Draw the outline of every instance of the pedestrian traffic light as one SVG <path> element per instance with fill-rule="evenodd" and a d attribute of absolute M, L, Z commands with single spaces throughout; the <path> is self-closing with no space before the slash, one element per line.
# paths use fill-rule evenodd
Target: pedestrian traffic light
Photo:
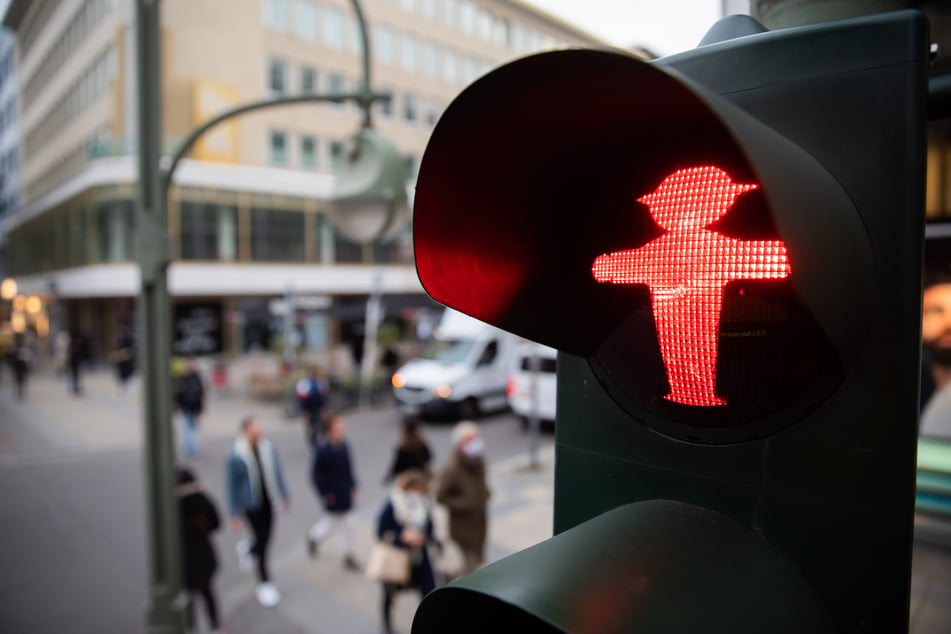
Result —
<path fill-rule="evenodd" d="M 442 115 L 422 159 L 415 198 L 414 235 L 419 278 L 432 298 L 486 322 L 559 349 L 554 538 L 431 593 L 417 611 L 413 632 L 453 631 L 466 633 L 502 618 L 541 631 L 581 632 L 762 631 L 898 632 L 907 628 L 914 494 L 928 47 L 928 24 L 919 12 L 905 11 L 741 37 L 648 63 L 615 51 L 567 50 L 527 57 L 493 71 L 466 89 Z"/>

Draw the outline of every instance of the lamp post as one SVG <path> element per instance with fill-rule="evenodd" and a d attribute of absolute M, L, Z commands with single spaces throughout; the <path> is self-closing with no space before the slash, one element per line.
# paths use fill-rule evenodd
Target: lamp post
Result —
<path fill-rule="evenodd" d="M 363 55 L 363 78 L 357 91 L 350 93 L 311 94 L 257 101 L 224 112 L 192 131 L 173 156 L 164 172 L 160 165 L 161 129 L 160 0 L 136 0 L 139 144 L 139 188 L 138 192 L 136 248 L 141 277 L 141 291 L 139 301 L 139 350 L 143 365 L 144 452 L 150 584 L 146 620 L 149 634 L 184 634 L 185 628 L 184 611 L 186 600 L 182 587 L 180 549 L 174 475 L 175 461 L 171 427 L 170 327 L 167 270 L 171 260 L 170 241 L 167 228 L 167 193 L 177 166 L 201 135 L 223 121 L 254 110 L 296 103 L 333 102 L 357 102 L 363 110 L 362 127 L 355 137 L 347 166 L 360 165 L 359 173 L 373 172 L 370 157 L 385 164 L 376 166 L 384 174 L 395 174 L 397 169 L 387 163 L 398 157 L 394 152 L 378 150 L 388 142 L 370 129 L 372 103 L 390 100 L 390 94 L 372 92 L 370 46 L 365 18 L 359 0 L 350 0 L 358 23 Z M 369 190 L 368 195 L 383 196 L 388 209 L 396 209 L 405 195 L 404 184 L 391 190 Z M 367 200 L 358 190 L 349 191 L 348 200 Z M 396 216 L 394 212 L 387 214 L 381 237 Z M 341 180 L 347 181 L 348 168 L 341 175 Z"/>

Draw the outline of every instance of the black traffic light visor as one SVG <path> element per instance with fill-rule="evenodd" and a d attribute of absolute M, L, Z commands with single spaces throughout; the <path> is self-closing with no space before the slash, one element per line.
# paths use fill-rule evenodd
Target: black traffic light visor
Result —
<path fill-rule="evenodd" d="M 769 632 L 773 634 L 825 633 L 834 631 L 830 617 L 801 573 L 762 537 L 719 513 L 676 501 L 654 500 L 625 505 L 603 514 L 539 544 L 479 570 L 429 594 L 422 602 L 414 619 L 412 634 L 451 631 L 457 634 L 480 633 L 505 626 L 505 631 L 584 634 L 698 632 Z"/>

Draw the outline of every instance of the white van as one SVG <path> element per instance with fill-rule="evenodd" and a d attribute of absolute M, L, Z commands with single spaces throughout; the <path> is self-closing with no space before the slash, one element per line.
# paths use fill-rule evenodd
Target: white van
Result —
<path fill-rule="evenodd" d="M 520 419 L 523 429 L 527 429 L 532 415 L 532 408 L 536 406 L 533 400 L 533 384 L 537 391 L 537 417 L 540 422 L 554 425 L 556 417 L 556 404 L 557 382 L 556 368 L 557 350 L 541 344 L 525 341 L 518 345 L 509 378 L 507 392 L 511 409 Z M 538 373 L 533 382 L 532 359 L 533 354 L 538 356 Z"/>
<path fill-rule="evenodd" d="M 462 419 L 476 418 L 481 414 L 507 409 L 508 403 L 506 392 L 508 374 L 514 356 L 517 338 L 511 334 L 447 308 L 422 357 L 410 361 L 395 372 L 392 379 L 393 390 L 400 410 L 405 416 L 456 416 Z"/>

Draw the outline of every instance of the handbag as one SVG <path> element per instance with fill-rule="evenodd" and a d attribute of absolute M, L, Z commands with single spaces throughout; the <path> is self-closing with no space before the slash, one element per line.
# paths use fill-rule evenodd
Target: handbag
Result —
<path fill-rule="evenodd" d="M 370 552 L 365 572 L 367 578 L 376 581 L 405 585 L 410 580 L 410 554 L 408 550 L 384 541 L 378 541 L 373 546 Z"/>

